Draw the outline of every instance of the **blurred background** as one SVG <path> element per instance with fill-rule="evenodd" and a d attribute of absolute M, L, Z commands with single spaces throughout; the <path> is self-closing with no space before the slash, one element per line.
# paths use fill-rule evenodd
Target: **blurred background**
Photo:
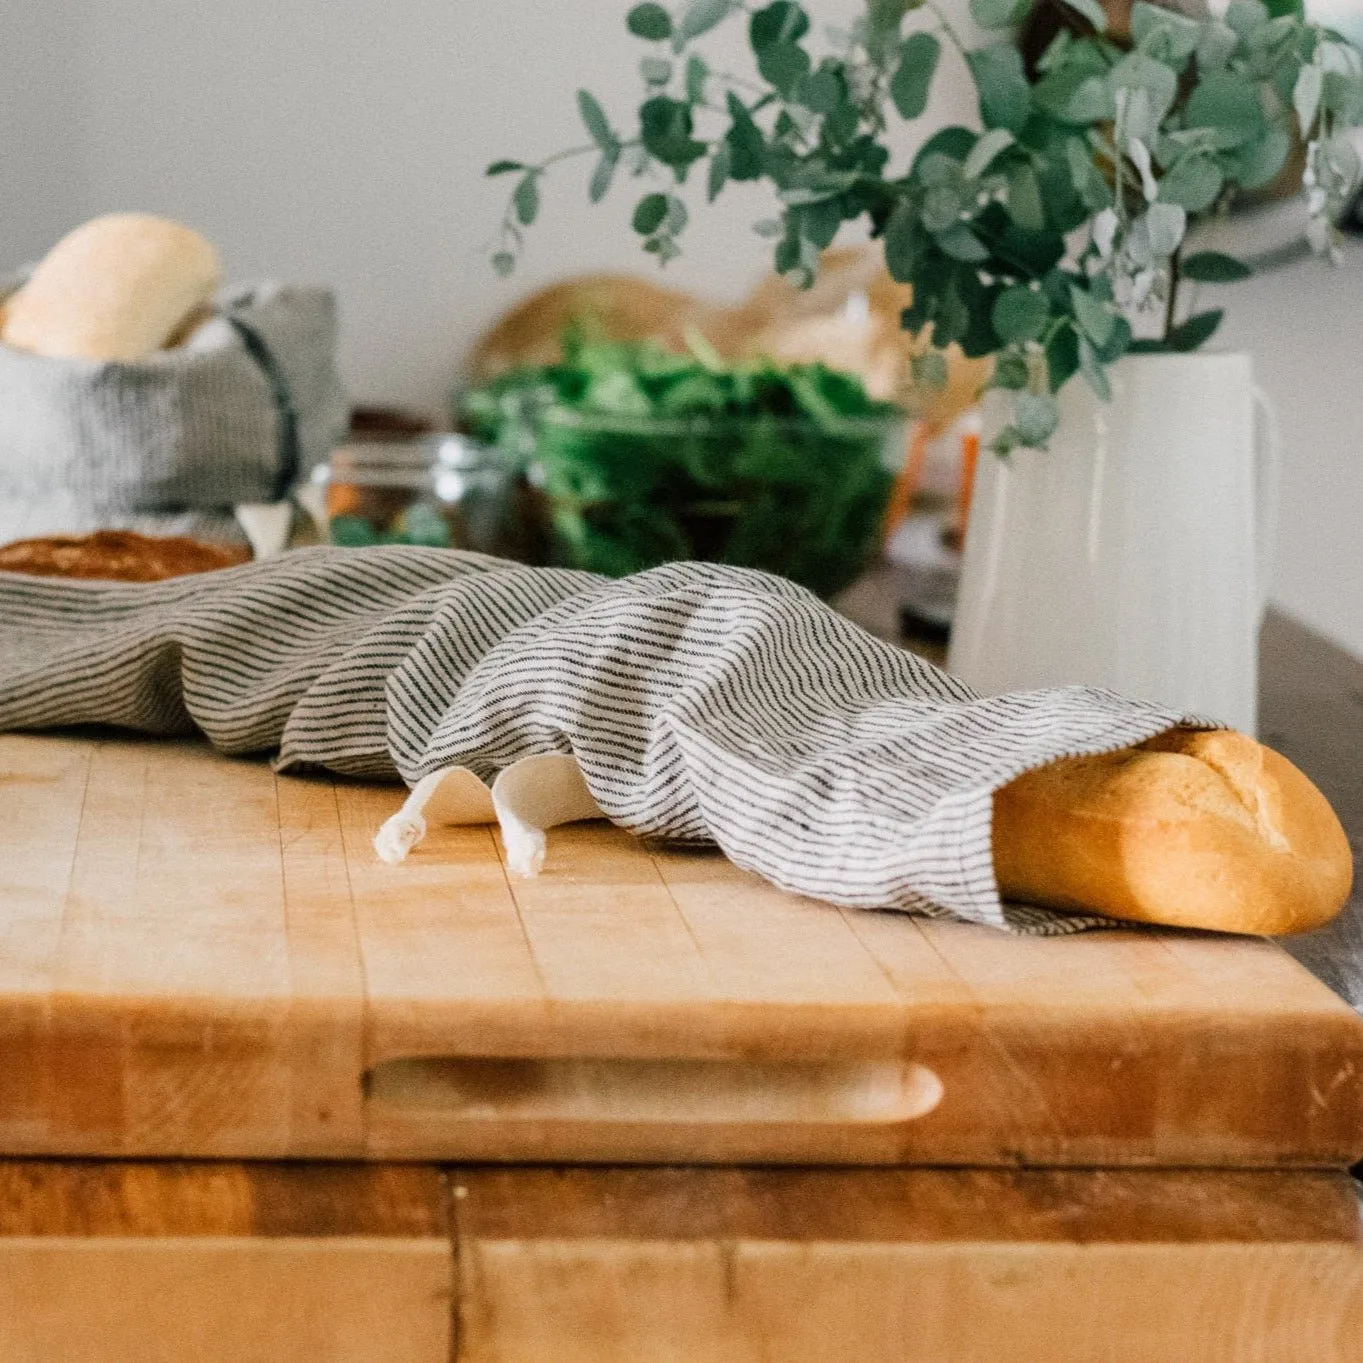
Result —
<path fill-rule="evenodd" d="M 0 234 L 6 267 L 37 258 L 72 225 L 111 209 L 141 209 L 187 222 L 219 244 L 230 279 L 279 278 L 334 286 L 341 306 L 341 372 L 354 399 L 442 415 L 470 342 L 526 290 L 567 274 L 604 268 L 656 272 L 627 227 L 634 196 L 619 187 L 602 208 L 589 207 L 584 188 L 591 163 L 572 163 L 546 181 L 544 212 L 518 273 L 500 280 L 486 262 L 508 185 L 482 178 L 486 163 L 499 156 L 536 158 L 559 147 L 575 123 L 574 90 L 586 85 L 620 118 L 637 106 L 636 43 L 624 30 L 622 1 L 466 0 L 219 0 L 211 6 L 164 0 L 3 0 L 6 40 L 0 50 L 5 115 L 0 162 L 5 184 L 24 188 L 0 197 Z M 1363 248 L 1350 243 L 1342 269 L 1302 259 L 1238 286 L 1218 346 L 1251 351 L 1283 417 L 1286 463 L 1273 592 L 1275 603 L 1357 654 L 1363 654 Z M 766 190 L 731 185 L 720 211 L 695 211 L 682 258 L 666 268 L 666 282 L 722 299 L 739 297 L 770 267 L 770 249 L 748 227 L 769 211 Z M 933 109 L 968 120 L 975 103 L 965 74 L 943 63 Z M 1324 0 L 1319 18 L 1358 25 L 1357 0 Z M 820 15 L 855 14 L 857 0 L 822 0 Z M 967 30 L 964 0 L 947 0 Z"/>

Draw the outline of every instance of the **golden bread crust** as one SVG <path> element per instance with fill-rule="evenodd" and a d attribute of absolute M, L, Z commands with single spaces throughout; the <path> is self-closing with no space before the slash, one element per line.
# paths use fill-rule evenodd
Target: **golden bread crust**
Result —
<path fill-rule="evenodd" d="M 1352 859 L 1346 835 L 1325 798 L 1287 759 L 1240 733 L 1174 730 L 1137 746 L 1101 756 L 1064 760 L 1025 774 L 995 794 L 993 842 L 996 873 L 1003 896 L 1068 910 L 1097 912 L 1121 919 L 1223 931 L 1276 935 L 1310 930 L 1334 918 L 1347 900 L 1352 882 Z"/>

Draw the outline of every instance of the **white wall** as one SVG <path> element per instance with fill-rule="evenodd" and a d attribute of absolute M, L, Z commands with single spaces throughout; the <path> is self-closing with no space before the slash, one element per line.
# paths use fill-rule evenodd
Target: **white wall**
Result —
<path fill-rule="evenodd" d="M 54 238 L 79 219 L 84 199 L 85 156 L 78 101 L 79 84 L 75 69 L 78 52 L 74 18 L 69 0 L 47 0 L 42 4 L 5 0 L 0 9 L 3 19 L 3 38 L 0 42 L 0 173 L 0 275 L 6 274 L 17 264 L 42 254 Z"/>
<path fill-rule="evenodd" d="M 585 201 L 586 165 L 566 167 L 551 180 L 522 272 L 510 283 L 495 279 L 484 261 L 508 183 L 483 180 L 484 164 L 501 155 L 531 159 L 579 138 L 572 92 L 586 84 L 622 119 L 638 100 L 633 64 L 643 47 L 622 29 L 627 0 L 189 0 L 1 0 L 0 86 L 8 95 L 0 146 L 0 239 L 5 263 L 37 255 L 61 228 L 102 210 L 140 208 L 182 218 L 219 242 L 233 278 L 273 276 L 335 285 L 343 308 L 342 371 L 356 396 L 441 410 L 464 348 L 481 327 L 520 292 L 557 275 L 590 268 L 650 268 L 628 232 L 629 191 L 592 210 Z M 1301 267 L 1238 289 L 1226 340 L 1256 350 L 1262 377 L 1282 405 L 1289 450 L 1276 595 L 1288 609 L 1363 654 L 1363 469 L 1356 430 L 1363 422 L 1359 327 L 1363 266 L 1341 272 Z M 767 248 L 746 230 L 768 202 L 762 192 L 738 186 L 715 209 L 696 212 L 685 256 L 667 272 L 679 284 L 732 296 L 766 267 Z M 857 11 L 859 0 L 818 0 L 820 17 L 832 22 Z M 971 101 L 963 79 L 935 107 L 958 117 Z"/>

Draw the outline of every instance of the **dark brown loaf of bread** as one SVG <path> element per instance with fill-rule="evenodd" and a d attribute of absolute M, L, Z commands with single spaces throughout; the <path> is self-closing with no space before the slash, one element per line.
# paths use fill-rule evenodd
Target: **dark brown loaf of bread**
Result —
<path fill-rule="evenodd" d="M 992 853 L 1001 892 L 1006 898 L 1137 921 L 1232 932 L 1279 935 L 1310 930 L 1332 919 L 1349 899 L 1353 862 L 1348 840 L 1330 805 L 1312 783 L 1284 757 L 1241 733 L 1173 730 L 1137 746 L 1101 756 L 1063 760 L 1028 773 L 995 793 Z"/>
<path fill-rule="evenodd" d="M 134 532 L 106 530 L 83 536 L 53 537 L 16 541 L 0 549 L 0 570 L 41 576 L 132 581 L 154 581 L 229 567 L 249 560 L 247 549 L 209 544 L 184 537 L 149 537 Z"/>

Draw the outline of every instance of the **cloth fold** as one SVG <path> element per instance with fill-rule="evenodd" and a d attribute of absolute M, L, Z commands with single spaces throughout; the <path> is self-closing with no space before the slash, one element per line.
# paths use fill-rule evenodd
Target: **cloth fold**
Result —
<path fill-rule="evenodd" d="M 1195 718 L 1095 689 L 1073 687 L 985 698 L 925 661 L 872 637 L 794 584 L 751 570 L 696 563 L 672 564 L 617 581 L 571 570 L 530 568 L 470 553 L 396 546 L 359 550 L 315 548 L 199 577 L 149 584 L 84 583 L 0 574 L 0 729 L 103 723 L 154 733 L 203 732 L 224 753 L 272 753 L 281 772 L 310 767 L 411 784 L 461 768 L 495 790 L 497 776 L 524 759 L 555 753 L 574 759 L 588 798 L 613 822 L 646 839 L 716 847 L 783 888 L 846 906 L 947 914 L 1027 933 L 1063 933 L 1103 924 L 1105 920 L 1000 903 L 990 849 L 992 792 L 1023 772 L 1061 757 L 1118 749 Z M 534 780 L 506 807 L 527 826 L 534 862 Z"/>

